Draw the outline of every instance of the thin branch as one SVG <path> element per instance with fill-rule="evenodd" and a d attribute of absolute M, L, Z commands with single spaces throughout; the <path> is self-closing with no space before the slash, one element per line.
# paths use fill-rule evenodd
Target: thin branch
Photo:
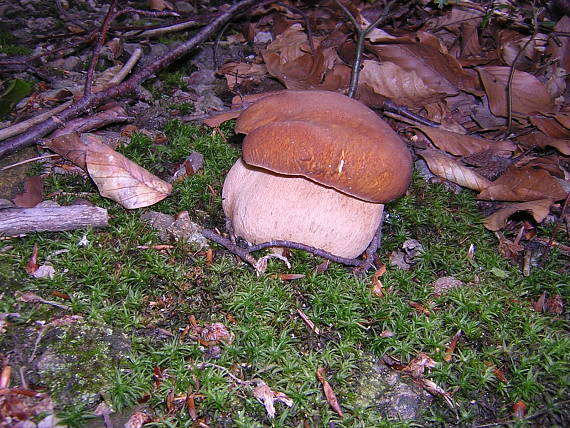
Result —
<path fill-rule="evenodd" d="M 90 95 L 92 91 L 92 86 L 94 73 L 96 65 L 99 59 L 100 54 L 105 42 L 108 31 L 113 18 L 115 15 L 115 11 L 117 6 L 118 0 L 112 0 L 99 32 L 99 36 L 93 51 L 87 74 L 85 81 L 84 92 L 84 96 L 86 97 Z"/>
<path fill-rule="evenodd" d="M 129 79 L 118 85 L 97 93 L 84 96 L 61 113 L 35 126 L 25 133 L 13 138 L 4 141 L 0 146 L 0 158 L 34 143 L 42 137 L 63 125 L 65 121 L 81 114 L 92 108 L 97 107 L 110 98 L 116 98 L 136 91 L 140 84 L 160 70 L 187 53 L 216 33 L 231 19 L 245 8 L 255 5 L 271 3 L 267 0 L 241 0 L 233 5 L 198 32 L 191 38 L 148 65 L 133 75 Z"/>
<path fill-rule="evenodd" d="M 383 11 L 377 19 L 371 24 L 365 28 L 362 28 L 354 16 L 340 0 L 335 0 L 335 2 L 344 12 L 350 20 L 355 28 L 357 36 L 357 43 L 354 63 L 351 74 L 349 89 L 347 95 L 353 99 L 357 89 L 362 60 L 363 50 L 366 36 L 386 19 L 392 7 L 396 2 L 398 0 L 392 0 L 386 3 Z"/>

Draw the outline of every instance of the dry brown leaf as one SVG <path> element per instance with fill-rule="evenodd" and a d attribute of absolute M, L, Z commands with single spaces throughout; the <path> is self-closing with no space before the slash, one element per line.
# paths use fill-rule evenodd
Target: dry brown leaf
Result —
<path fill-rule="evenodd" d="M 233 110 L 226 112 L 218 114 L 213 115 L 205 119 L 204 119 L 202 123 L 210 127 L 215 128 L 219 127 L 223 123 L 229 120 L 236 119 L 241 114 L 243 110 L 239 109 L 240 110 Z"/>
<path fill-rule="evenodd" d="M 46 144 L 47 147 L 72 161 L 82 168 L 86 168 L 99 190 L 102 196 L 112 199 L 128 209 L 134 209 L 148 206 L 158 202 L 170 194 L 172 186 L 101 142 L 100 138 L 92 134 L 83 134 L 80 138 L 77 133 L 72 133 L 49 140 Z"/>
<path fill-rule="evenodd" d="M 165 9 L 173 10 L 173 7 L 168 1 L 164 0 L 149 0 L 149 9 L 158 11 L 162 11 Z"/>
<path fill-rule="evenodd" d="M 235 86 L 240 84 L 245 80 L 259 80 L 267 74 L 267 69 L 264 64 L 228 62 L 222 66 L 219 72 L 224 75 L 229 89 L 233 90 Z"/>
<path fill-rule="evenodd" d="M 360 85 L 367 85 L 374 93 L 390 99 L 397 104 L 414 107 L 420 104 L 435 102 L 448 95 L 448 92 L 436 87 L 435 88 L 428 85 L 415 70 L 405 70 L 399 66 L 391 62 L 385 62 L 379 63 L 378 61 L 364 60 L 359 79 Z"/>
<path fill-rule="evenodd" d="M 436 362 L 430 357 L 426 353 L 420 352 L 415 358 L 411 360 L 408 364 L 402 371 L 403 371 L 409 374 L 414 378 L 419 378 L 423 376 L 424 371 L 428 368 L 432 368 L 436 367 Z"/>
<path fill-rule="evenodd" d="M 566 139 L 570 138 L 570 130 L 564 127 L 559 120 L 566 120 L 561 114 L 560 119 L 537 116 L 532 116 L 530 120 L 532 124 L 549 137 Z"/>
<path fill-rule="evenodd" d="M 126 423 L 125 422 L 124 428 L 140 428 L 145 424 L 152 421 L 152 417 L 146 413 L 144 412 L 138 411 L 134 413 L 133 413 Z"/>
<path fill-rule="evenodd" d="M 429 44 L 423 43 L 400 43 L 398 44 L 379 44 L 366 46 L 383 62 L 392 62 L 407 72 L 415 71 L 425 84 L 434 90 L 449 95 L 457 94 L 459 89 L 469 92 L 475 91 L 478 84 L 477 79 L 462 68 L 456 58 L 435 48 Z"/>
<path fill-rule="evenodd" d="M 426 161 L 431 172 L 436 175 L 446 179 L 459 185 L 474 190 L 481 191 L 493 184 L 484 177 L 478 174 L 473 170 L 463 165 L 455 159 L 440 153 L 434 150 L 425 150 L 419 153 Z"/>
<path fill-rule="evenodd" d="M 561 113 L 554 116 L 554 118 L 564 127 L 568 129 L 570 129 L 570 114 L 566 113 Z"/>
<path fill-rule="evenodd" d="M 318 380 L 322 384 L 326 399 L 330 406 L 342 419 L 343 413 L 336 396 L 332 388 L 328 382 L 325 378 L 325 369 L 321 367 L 317 369 L 316 374 Z"/>
<path fill-rule="evenodd" d="M 562 299 L 562 295 L 557 294 L 556 295 L 549 297 L 547 301 L 546 302 L 546 311 L 549 313 L 556 315 L 562 315 L 564 312 L 564 303 Z"/>
<path fill-rule="evenodd" d="M 457 156 L 466 156 L 488 150 L 510 151 L 514 151 L 516 147 L 511 141 L 497 141 L 489 140 L 468 135 L 464 135 L 438 128 L 419 125 L 416 127 L 426 134 L 435 145 L 440 149 Z"/>
<path fill-rule="evenodd" d="M 372 291 L 374 295 L 381 298 L 385 296 L 385 291 L 382 282 L 381 283 L 380 278 L 386 271 L 386 265 L 382 264 L 375 272 L 372 279 L 373 288 Z"/>
<path fill-rule="evenodd" d="M 525 146 L 529 147 L 536 146 L 542 148 L 548 146 L 556 148 L 559 152 L 565 155 L 570 156 L 570 139 L 559 139 L 546 136 L 541 132 L 537 131 L 521 136 L 516 139 Z"/>
<path fill-rule="evenodd" d="M 545 312 L 546 304 L 546 292 L 543 292 L 537 300 L 536 302 L 533 302 L 532 306 L 534 311 L 537 312 Z"/>
<path fill-rule="evenodd" d="M 556 201 L 566 198 L 566 193 L 557 180 L 544 170 L 525 166 L 520 168 L 514 167 L 509 168 L 508 170 L 478 195 L 478 199 L 482 199 L 521 202 L 545 199 L 547 198 Z"/>
<path fill-rule="evenodd" d="M 449 392 L 447 392 L 433 381 L 426 379 L 423 378 L 419 379 L 415 379 L 415 382 L 421 386 L 427 391 L 431 394 L 437 396 L 441 396 L 446 402 L 450 408 L 454 408 L 456 405 Z"/>
<path fill-rule="evenodd" d="M 453 353 L 454 353 L 460 338 L 462 334 L 462 330 L 458 330 L 458 331 L 453 337 L 450 342 L 450 343 L 446 349 L 445 354 L 443 358 L 444 361 L 449 362 L 451 361 Z"/>
<path fill-rule="evenodd" d="M 568 72 L 570 72 L 570 39 L 567 37 L 561 37 L 557 38 L 551 38 L 549 41 L 549 45 L 547 50 L 547 54 L 550 54 L 551 58 L 558 59 L 560 66 Z M 554 31 L 562 33 L 570 33 L 570 16 L 563 16 L 554 27 Z"/>
<path fill-rule="evenodd" d="M 509 217 L 517 212 L 524 211 L 530 212 L 537 223 L 541 223 L 548 214 L 553 201 L 550 199 L 543 199 L 527 202 L 517 203 L 511 204 L 506 207 L 500 209 L 486 218 L 484 224 L 486 228 L 493 231 L 497 231 L 503 229 L 506 225 Z"/>
<path fill-rule="evenodd" d="M 407 301 L 408 305 L 415 309 L 417 311 L 424 314 L 424 315 L 429 316 L 431 315 L 430 311 L 424 306 L 416 302 L 411 301 Z"/>
<path fill-rule="evenodd" d="M 201 338 L 206 341 L 211 343 L 224 342 L 229 344 L 232 343 L 234 337 L 227 329 L 223 323 L 217 322 L 216 323 L 206 324 L 202 329 L 200 333 Z"/>
<path fill-rule="evenodd" d="M 555 112 L 556 108 L 554 101 L 547 91 L 544 85 L 533 75 L 522 71 L 515 71 L 512 82 L 512 113 L 515 115 L 525 116 L 529 114 L 543 113 L 551 113 Z M 500 66 L 490 66 L 477 68 L 487 95 L 489 99 L 490 110 L 496 115 L 505 117 L 508 115 L 507 106 L 507 84 L 511 68 Z"/>
<path fill-rule="evenodd" d="M 257 385 L 253 390 L 253 394 L 256 399 L 263 404 L 270 419 L 273 419 L 275 415 L 275 402 L 281 402 L 291 408 L 293 404 L 293 400 L 289 398 L 286 394 L 280 392 L 276 392 L 272 390 L 269 386 L 262 381 L 259 381 Z"/>
<path fill-rule="evenodd" d="M 37 260 L 39 248 L 37 244 L 38 243 L 35 243 L 32 250 L 32 254 L 25 267 L 25 271 L 29 274 L 31 275 L 38 270 L 39 266 L 40 266 Z"/>
<path fill-rule="evenodd" d="M 22 208 L 30 208 L 34 207 L 43 200 L 43 177 L 39 176 L 30 176 L 32 177 L 27 177 L 24 183 L 24 191 L 20 194 L 16 195 L 13 201 L 14 201 L 15 205 Z"/>
<path fill-rule="evenodd" d="M 350 68 L 341 62 L 335 47 L 319 47 L 320 40 L 314 37 L 315 53 L 311 52 L 306 35 L 299 24 L 294 24 L 281 34 L 261 52 L 268 71 L 273 76 L 283 83 L 289 89 L 312 89 L 337 90 L 348 86 L 350 75 Z"/>

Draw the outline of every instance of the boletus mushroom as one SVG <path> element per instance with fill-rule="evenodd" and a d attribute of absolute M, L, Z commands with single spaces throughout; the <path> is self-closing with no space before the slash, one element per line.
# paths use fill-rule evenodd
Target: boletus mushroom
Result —
<path fill-rule="evenodd" d="M 340 257 L 355 258 L 361 254 L 372 240 L 381 220 L 384 204 L 401 196 L 409 185 L 412 167 L 411 156 L 406 146 L 391 128 L 371 110 L 358 101 L 335 92 L 321 91 L 285 91 L 261 99 L 246 109 L 237 120 L 236 131 L 245 134 L 242 156 L 229 171 L 224 183 L 222 195 L 225 215 L 231 220 L 235 234 L 254 244 L 277 240 L 293 241 L 323 250 Z"/>

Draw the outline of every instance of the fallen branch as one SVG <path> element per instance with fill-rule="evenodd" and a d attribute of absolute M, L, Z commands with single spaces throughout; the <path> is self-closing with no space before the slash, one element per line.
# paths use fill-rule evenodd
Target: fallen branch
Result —
<path fill-rule="evenodd" d="M 129 79 L 118 85 L 96 93 L 85 93 L 83 97 L 61 113 L 33 127 L 21 135 L 5 140 L 0 146 L 0 158 L 35 143 L 39 139 L 61 126 L 68 120 L 78 116 L 110 99 L 119 97 L 137 90 L 141 83 L 182 56 L 186 54 L 218 31 L 239 12 L 250 6 L 271 3 L 271 1 L 247 0 L 241 0 L 233 5 L 221 14 L 187 41 L 178 46 L 131 76 Z"/>
<path fill-rule="evenodd" d="M 10 208 L 0 210 L 0 235 L 17 235 L 34 232 L 47 232 L 72 230 L 89 227 L 102 228 L 108 226 L 108 217 L 107 210 L 103 208 L 83 205 L 70 205 L 72 206 L 54 207 L 22 208 Z"/>

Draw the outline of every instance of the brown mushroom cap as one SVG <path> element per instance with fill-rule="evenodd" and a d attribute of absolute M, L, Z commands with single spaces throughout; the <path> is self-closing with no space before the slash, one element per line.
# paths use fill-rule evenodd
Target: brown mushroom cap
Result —
<path fill-rule="evenodd" d="M 351 196 L 370 202 L 385 203 L 400 197 L 406 190 L 410 182 L 412 167 L 411 155 L 405 145 L 391 128 L 371 110 L 359 102 L 338 93 L 325 91 L 284 91 L 278 94 L 266 97 L 256 102 L 239 116 L 235 131 L 247 134 L 243 144 L 243 159 L 247 164 L 267 169 L 281 174 L 303 176 L 325 186 L 332 187 Z"/>

